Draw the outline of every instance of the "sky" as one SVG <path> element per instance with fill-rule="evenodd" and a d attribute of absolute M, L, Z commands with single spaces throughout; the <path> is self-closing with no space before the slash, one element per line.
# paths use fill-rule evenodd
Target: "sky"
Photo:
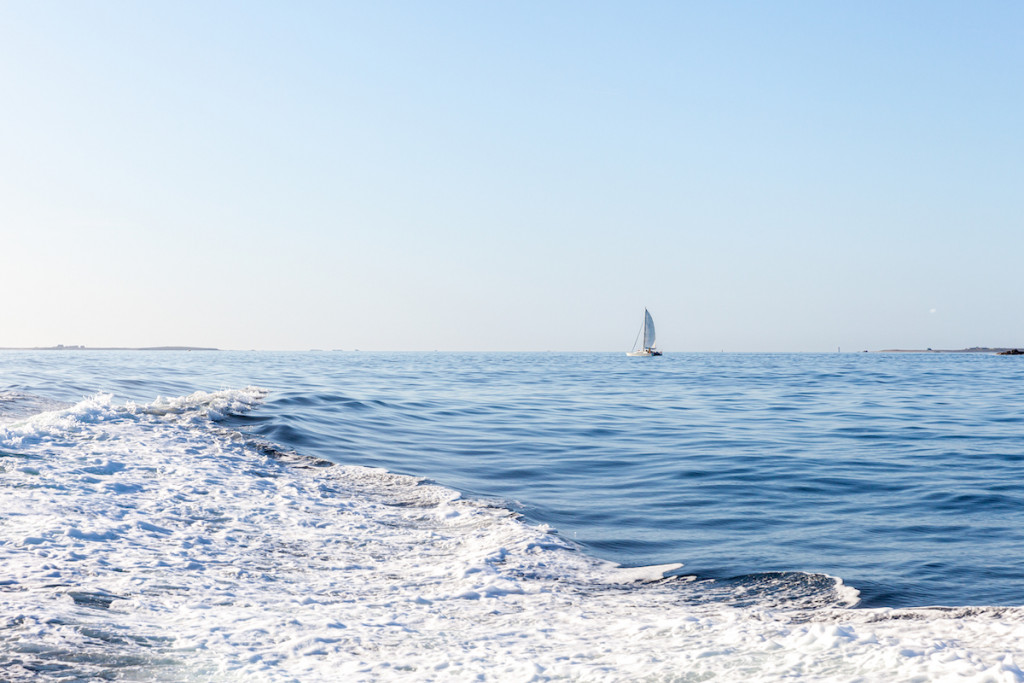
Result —
<path fill-rule="evenodd" d="M 4 280 L 0 347 L 205 345 L 227 349 L 622 351 L 630 349 L 648 307 L 664 351 L 842 351 L 1024 345 L 1024 86 L 1024 4 L 1017 2 L 424 2 L 0 0 L 0 275 Z"/>

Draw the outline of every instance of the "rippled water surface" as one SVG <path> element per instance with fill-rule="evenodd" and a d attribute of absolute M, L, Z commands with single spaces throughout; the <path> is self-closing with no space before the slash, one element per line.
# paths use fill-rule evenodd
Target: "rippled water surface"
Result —
<path fill-rule="evenodd" d="M 516 510 L 532 521 L 547 523 L 597 556 L 632 565 L 683 562 L 685 574 L 742 582 L 768 572 L 818 572 L 836 575 L 860 591 L 863 606 L 1024 605 L 1024 404 L 1021 399 L 1024 359 L 980 354 L 683 354 L 635 359 L 619 354 L 441 354 L 164 352 L 9 352 L 1 354 L 6 415 L 40 410 L 46 401 L 72 402 L 101 391 L 137 401 L 255 384 L 272 392 L 263 406 L 231 423 L 282 448 L 344 464 L 372 465 L 422 477 Z"/>

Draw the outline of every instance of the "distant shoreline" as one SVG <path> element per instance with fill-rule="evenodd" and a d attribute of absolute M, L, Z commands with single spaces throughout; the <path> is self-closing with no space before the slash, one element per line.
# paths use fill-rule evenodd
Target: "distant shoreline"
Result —
<path fill-rule="evenodd" d="M 45 347 L 0 347 L 0 350 L 29 351 L 141 351 L 219 351 L 219 349 L 211 347 L 183 346 L 128 347 L 88 347 L 80 345 L 72 345 L 70 346 L 60 345 Z"/>
<path fill-rule="evenodd" d="M 970 347 L 972 348 L 956 349 L 885 349 L 877 353 L 999 353 L 1011 350 L 1016 347 Z"/>

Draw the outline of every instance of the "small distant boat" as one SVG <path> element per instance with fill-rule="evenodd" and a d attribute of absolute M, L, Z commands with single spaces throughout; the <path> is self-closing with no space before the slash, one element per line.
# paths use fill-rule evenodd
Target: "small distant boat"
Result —
<path fill-rule="evenodd" d="M 662 352 L 656 349 L 656 340 L 655 329 L 652 317 L 645 307 L 643 324 L 637 339 L 639 340 L 642 336 L 642 344 L 638 349 L 636 343 L 634 343 L 634 349 L 625 355 L 632 357 L 638 357 L 661 356 Z"/>

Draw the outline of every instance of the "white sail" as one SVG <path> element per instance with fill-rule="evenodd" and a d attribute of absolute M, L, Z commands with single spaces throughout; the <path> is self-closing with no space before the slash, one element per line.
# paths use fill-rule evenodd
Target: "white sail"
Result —
<path fill-rule="evenodd" d="M 650 313 L 645 308 L 644 334 L 643 349 L 649 349 L 654 347 L 656 342 L 655 327 Z"/>

